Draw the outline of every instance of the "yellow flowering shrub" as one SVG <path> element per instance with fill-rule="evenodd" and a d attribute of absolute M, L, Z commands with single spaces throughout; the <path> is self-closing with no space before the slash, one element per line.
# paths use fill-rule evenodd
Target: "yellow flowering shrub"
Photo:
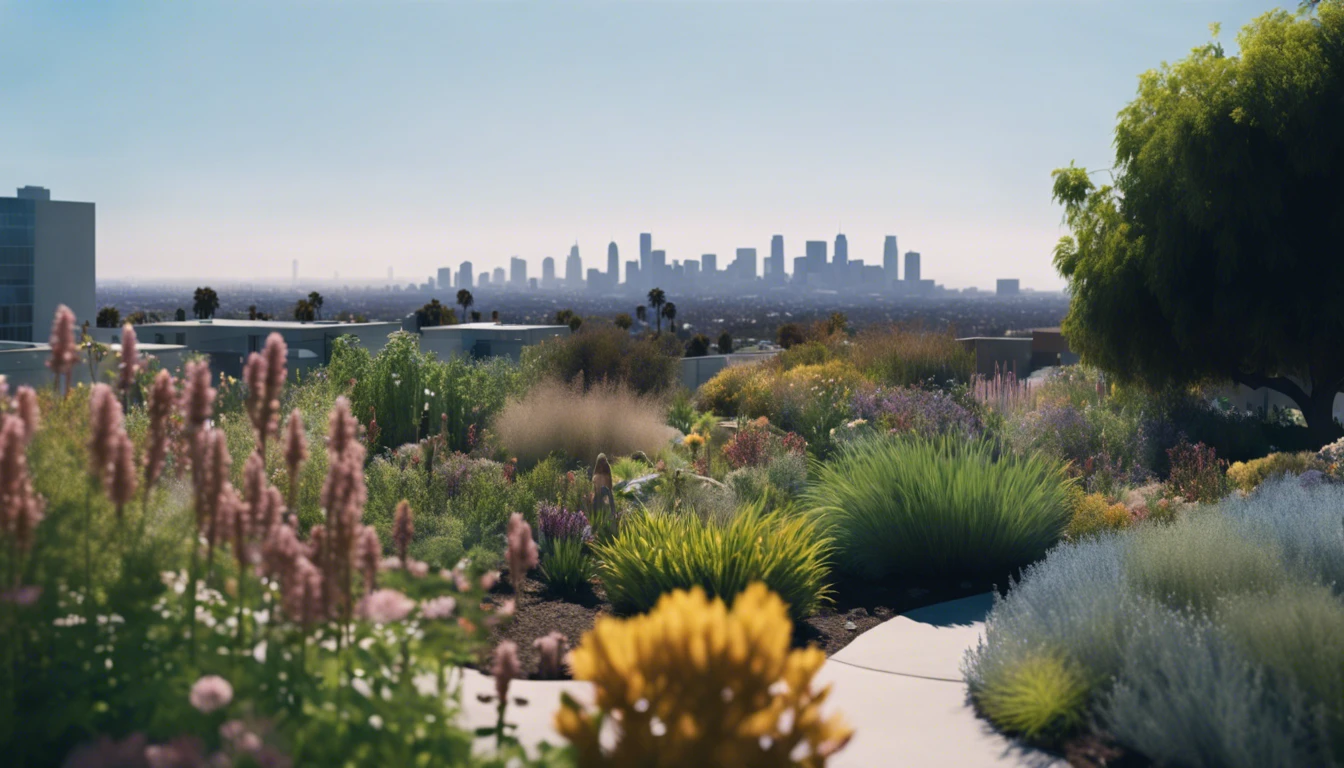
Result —
<path fill-rule="evenodd" d="M 1077 497 L 1071 518 L 1065 532 L 1069 539 L 1076 541 L 1084 537 L 1108 531 L 1125 529 L 1132 524 L 1133 518 L 1128 508 L 1123 504 L 1110 502 L 1103 494 L 1095 493 Z"/>
<path fill-rule="evenodd" d="M 770 404 L 771 390 L 775 369 L 767 363 L 753 363 L 740 365 L 729 365 L 700 387 L 696 395 L 696 406 L 698 410 L 725 417 L 746 416 L 758 416 L 766 413 Z"/>
<path fill-rule="evenodd" d="M 1236 462 L 1227 469 L 1227 478 L 1237 488 L 1248 493 L 1254 490 L 1267 480 L 1273 477 L 1286 474 L 1301 474 L 1312 469 L 1326 471 L 1329 467 L 1310 452 L 1291 453 L 1279 452 L 1246 462 Z"/>
<path fill-rule="evenodd" d="M 573 744 L 582 768 L 605 766 L 705 766 L 796 766 L 819 768 L 853 736 L 839 715 L 824 717 L 820 709 L 830 689 L 813 690 L 812 679 L 826 658 L 820 649 L 790 650 L 791 625 L 782 599 L 757 582 L 736 597 L 731 610 L 719 599 L 709 600 L 700 588 L 666 594 L 650 613 L 627 619 L 601 618 L 573 652 L 570 663 L 574 678 L 595 683 L 596 710 L 588 710 L 566 695 L 556 716 L 556 730 Z M 610 716 L 620 724 L 615 745 L 607 750 L 599 741 L 602 724 Z"/>

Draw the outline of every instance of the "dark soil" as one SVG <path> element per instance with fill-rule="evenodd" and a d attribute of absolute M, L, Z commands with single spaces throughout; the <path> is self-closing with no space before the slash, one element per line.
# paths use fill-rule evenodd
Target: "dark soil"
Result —
<path fill-rule="evenodd" d="M 950 580 L 894 580 L 886 584 L 844 579 L 834 585 L 833 603 L 816 614 L 795 624 L 793 643 L 796 647 L 815 646 L 824 650 L 829 657 L 862 633 L 895 616 L 917 608 L 986 592 L 996 588 L 1002 591 L 1008 584 L 1007 574 L 996 578 L 980 577 Z M 501 578 L 486 600 L 498 605 L 512 598 L 517 602 L 514 619 L 501 629 L 492 631 L 490 649 L 506 638 L 518 644 L 521 666 L 530 676 L 536 673 L 538 657 L 532 642 L 554 630 L 565 634 L 571 648 L 593 625 L 598 616 L 614 613 L 600 586 L 596 585 L 578 595 L 564 596 L 553 594 L 543 582 L 530 577 L 524 582 L 521 596 L 515 596 L 506 578 Z M 490 667 L 488 650 L 476 667 L 487 674 Z"/>

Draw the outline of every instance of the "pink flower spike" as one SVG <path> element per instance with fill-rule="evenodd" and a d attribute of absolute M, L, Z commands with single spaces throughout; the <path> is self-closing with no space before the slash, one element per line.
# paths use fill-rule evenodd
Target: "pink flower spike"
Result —
<path fill-rule="evenodd" d="M 518 677 L 521 672 L 521 664 L 518 657 L 518 646 L 513 640 L 504 640 L 496 647 L 491 668 L 491 673 L 495 678 L 496 694 L 500 702 L 506 701 L 509 687 L 512 680 Z"/>
<path fill-rule="evenodd" d="M 403 500 L 398 503 L 395 511 L 393 527 L 393 541 L 397 555 L 403 563 L 407 563 L 407 551 L 414 534 L 413 512 L 407 500 Z"/>
<path fill-rule="evenodd" d="M 37 395 L 34 389 L 28 386 L 20 386 L 15 393 L 14 400 L 15 411 L 24 426 L 24 438 L 26 443 L 31 441 L 40 425 L 40 412 Z"/>
<path fill-rule="evenodd" d="M 120 338 L 120 361 L 118 375 L 118 386 L 124 397 L 128 395 L 135 382 L 141 367 L 138 351 L 138 340 L 134 328 L 129 322 L 123 326 Z"/>
<path fill-rule="evenodd" d="M 537 566 L 539 562 L 539 550 L 533 538 L 530 526 L 520 513 L 514 513 L 509 520 L 506 538 L 506 549 L 505 558 L 509 568 L 510 579 L 515 593 L 521 593 L 521 588 L 528 571 Z"/>
<path fill-rule="evenodd" d="M 76 318 L 70 308 L 62 304 L 57 308 L 54 316 L 49 340 L 50 356 L 47 365 L 56 377 L 58 385 L 63 376 L 66 380 L 66 392 L 69 388 L 71 372 L 78 359 L 78 348 L 74 333 Z"/>
<path fill-rule="evenodd" d="M 383 624 L 399 622 L 405 619 L 415 607 L 416 603 L 399 591 L 390 589 L 379 589 L 364 597 L 360 602 L 358 609 L 358 614 L 361 618 L 377 623 Z"/>
<path fill-rule="evenodd" d="M 233 688 L 228 681 L 216 675 L 208 675 L 201 678 L 192 686 L 189 696 L 189 700 L 192 706 L 203 713 L 208 714 L 227 706 L 233 699 Z"/>

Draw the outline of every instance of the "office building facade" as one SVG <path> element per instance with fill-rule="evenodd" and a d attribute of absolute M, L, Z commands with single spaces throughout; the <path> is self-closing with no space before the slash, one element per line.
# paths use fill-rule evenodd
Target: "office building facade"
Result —
<path fill-rule="evenodd" d="M 49 190 L 39 187 L 22 187 L 14 198 L 0 198 L 0 341 L 45 341 L 56 306 L 69 305 L 79 322 L 93 323 L 96 314 L 95 299 L 96 268 L 94 203 L 52 201 Z"/>

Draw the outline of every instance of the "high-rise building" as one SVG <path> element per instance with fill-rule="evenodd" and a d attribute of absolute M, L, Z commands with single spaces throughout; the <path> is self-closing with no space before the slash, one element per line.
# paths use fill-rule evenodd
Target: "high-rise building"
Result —
<path fill-rule="evenodd" d="M 439 291 L 446 291 L 452 287 L 452 272 L 451 268 L 441 268 L 437 270 L 437 287 Z"/>
<path fill-rule="evenodd" d="M 640 271 L 646 281 L 650 280 L 652 275 L 652 238 L 651 233 L 640 233 Z"/>
<path fill-rule="evenodd" d="M 824 272 L 827 262 L 827 241 L 806 241 L 805 246 L 805 256 L 809 268 L 808 272 L 814 274 L 820 274 Z"/>
<path fill-rule="evenodd" d="M 460 266 L 456 283 L 459 288 L 469 290 L 476 285 L 473 273 L 473 264 L 469 261 L 463 261 Z"/>
<path fill-rule="evenodd" d="M 483 288 L 488 287 L 491 283 L 491 276 L 489 272 L 485 272 L 483 271 L 478 278 L 477 284 L 478 288 Z"/>
<path fill-rule="evenodd" d="M 911 251 L 905 253 L 905 268 L 904 281 L 913 285 L 919 282 L 921 278 L 920 257 L 920 253 Z"/>
<path fill-rule="evenodd" d="M 94 322 L 96 314 L 95 299 L 95 204 L 52 200 L 48 189 L 26 185 L 12 198 L 0 198 L 0 341 L 46 341 L 46 332 L 58 306 L 65 303 L 75 314 L 78 322 Z"/>
<path fill-rule="evenodd" d="M 1020 279 L 998 279 L 996 282 L 996 294 L 1001 297 L 1012 296 L 1016 296 L 1020 294 Z"/>
<path fill-rule="evenodd" d="M 617 243 L 613 241 L 609 244 L 608 251 L 607 277 L 609 285 L 613 288 L 619 284 L 619 252 Z"/>
<path fill-rule="evenodd" d="M 556 287 L 556 279 L 555 258 L 547 256 L 542 260 L 542 273 L 540 287 L 545 290 L 549 290 Z"/>
<path fill-rule="evenodd" d="M 757 252 L 755 248 L 737 248 L 734 261 L 729 269 L 734 279 L 745 281 L 755 279 L 758 273 Z"/>
<path fill-rule="evenodd" d="M 837 272 L 843 273 L 847 269 L 848 257 L 847 237 L 843 234 L 837 234 L 834 247 L 834 263 L 837 268 Z"/>
<path fill-rule="evenodd" d="M 771 253 L 764 266 L 764 274 L 767 281 L 773 284 L 783 284 L 785 277 L 786 265 L 784 251 L 784 240 L 782 235 L 777 234 L 772 237 L 771 244 Z"/>
<path fill-rule="evenodd" d="M 626 286 L 640 286 L 640 263 L 636 260 L 628 260 L 626 263 Z"/>
<path fill-rule="evenodd" d="M 899 253 L 896 235 L 889 235 L 885 237 L 883 249 L 883 267 L 885 280 L 888 285 L 899 279 Z"/>
<path fill-rule="evenodd" d="M 525 289 L 527 284 L 527 261 L 519 257 L 515 256 L 510 259 L 510 267 L 509 282 L 510 286 L 516 289 L 521 290 Z"/>
<path fill-rule="evenodd" d="M 718 271 L 717 266 L 717 255 L 713 253 L 702 254 L 701 263 L 701 270 L 704 275 L 712 279 L 716 276 Z"/>
<path fill-rule="evenodd" d="M 582 261 L 579 254 L 579 248 L 576 243 L 571 249 L 566 261 L 565 278 L 566 286 L 572 289 L 581 288 L 583 283 L 583 274 Z"/>
<path fill-rule="evenodd" d="M 491 284 L 502 287 L 505 285 L 506 275 L 505 269 L 501 267 L 497 267 L 492 270 Z"/>
<path fill-rule="evenodd" d="M 650 273 L 648 277 L 655 282 L 661 279 L 666 270 L 666 254 L 664 250 L 653 250 L 650 254 Z"/>

